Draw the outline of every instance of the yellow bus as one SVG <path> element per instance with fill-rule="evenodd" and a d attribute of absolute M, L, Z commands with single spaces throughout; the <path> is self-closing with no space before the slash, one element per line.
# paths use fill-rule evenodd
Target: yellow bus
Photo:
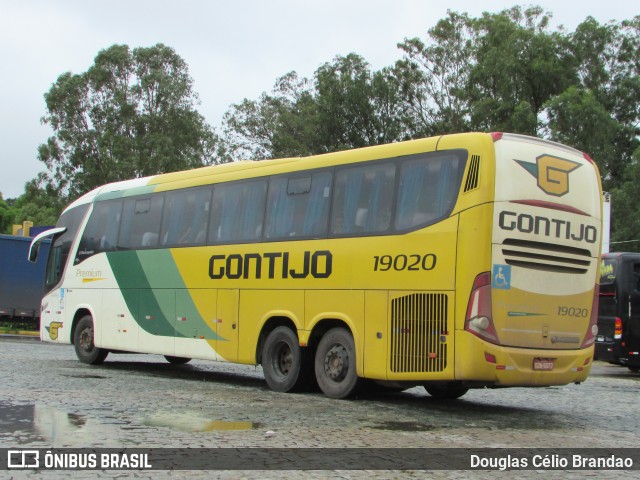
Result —
<path fill-rule="evenodd" d="M 100 364 L 110 352 L 137 352 L 164 355 L 169 362 L 183 363 L 195 358 L 262 366 L 267 385 L 277 392 L 301 391 L 316 382 L 328 397 L 343 398 L 353 395 L 366 379 L 395 387 L 423 385 L 433 397 L 456 398 L 475 387 L 559 385 L 584 381 L 590 371 L 597 320 L 597 284 L 601 237 L 601 189 L 598 168 L 587 155 L 560 144 L 515 134 L 470 133 L 449 135 L 302 158 L 233 163 L 109 184 L 82 196 L 64 211 L 56 228 L 34 239 L 30 256 L 37 257 L 37 246 L 45 236 L 52 236 L 41 319 L 41 340 L 73 344 L 81 362 Z"/>

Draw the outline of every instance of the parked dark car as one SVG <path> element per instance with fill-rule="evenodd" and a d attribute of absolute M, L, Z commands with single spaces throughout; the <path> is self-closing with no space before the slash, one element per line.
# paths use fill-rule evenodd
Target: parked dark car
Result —
<path fill-rule="evenodd" d="M 595 359 L 626 366 L 633 371 L 640 371 L 640 253 L 609 253 L 602 255 L 598 320 L 598 333 L 595 346 Z"/>

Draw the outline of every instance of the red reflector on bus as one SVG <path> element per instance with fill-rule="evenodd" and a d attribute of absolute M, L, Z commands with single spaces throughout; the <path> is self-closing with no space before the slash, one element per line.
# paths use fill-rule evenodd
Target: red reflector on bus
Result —
<path fill-rule="evenodd" d="M 492 363 L 493 364 L 497 363 L 496 357 L 492 354 L 485 352 L 485 359 L 488 363 Z"/>

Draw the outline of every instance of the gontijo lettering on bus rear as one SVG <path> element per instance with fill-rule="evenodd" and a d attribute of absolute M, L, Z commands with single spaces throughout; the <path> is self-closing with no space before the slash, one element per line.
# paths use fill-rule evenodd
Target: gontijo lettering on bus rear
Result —
<path fill-rule="evenodd" d="M 528 234 L 533 233 L 537 235 L 559 239 L 582 241 L 592 244 L 596 243 L 598 237 L 596 226 L 581 224 L 573 224 L 569 221 L 556 219 L 550 217 L 520 213 L 509 211 L 502 211 L 499 215 L 499 227 L 504 230 L 511 231 L 516 231 Z"/>

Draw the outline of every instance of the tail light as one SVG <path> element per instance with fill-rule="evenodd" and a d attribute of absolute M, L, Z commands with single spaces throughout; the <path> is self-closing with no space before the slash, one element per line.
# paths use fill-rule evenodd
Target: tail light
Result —
<path fill-rule="evenodd" d="M 470 296 L 465 321 L 465 330 L 490 343 L 499 344 L 499 339 L 492 320 L 491 287 L 491 277 L 490 272 L 485 272 L 476 276 Z"/>
<path fill-rule="evenodd" d="M 589 327 L 582 343 L 581 348 L 586 348 L 592 345 L 595 341 L 596 336 L 598 332 L 597 321 L 598 313 L 599 291 L 599 286 L 597 283 L 594 288 L 594 293 L 591 312 Z"/>
<path fill-rule="evenodd" d="M 622 320 L 618 317 L 616 317 L 614 327 L 614 339 L 618 340 L 621 339 L 622 335 Z"/>

